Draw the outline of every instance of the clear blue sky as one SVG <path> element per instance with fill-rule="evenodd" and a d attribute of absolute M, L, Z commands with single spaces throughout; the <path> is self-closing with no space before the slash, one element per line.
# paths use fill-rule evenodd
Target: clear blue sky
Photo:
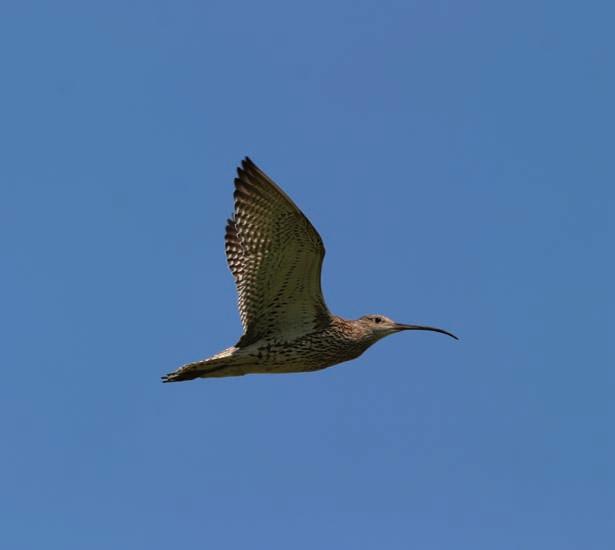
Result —
<path fill-rule="evenodd" d="M 615 420 L 612 336 L 613 225 L 606 219 L 614 196 L 614 8 L 607 2 L 516 1 L 313 2 L 79 1 L 34 2 L 6 0 L 0 10 L 0 187 L 3 373 L 0 402 L 0 547 L 10 549 L 336 549 L 607 550 L 615 547 Z M 247 154 L 281 184 L 312 220 L 325 240 L 324 288 L 331 310 L 348 318 L 378 311 L 403 322 L 434 324 L 458 333 L 460 342 L 431 333 L 404 333 L 379 343 L 356 361 L 314 374 L 243 377 L 163 385 L 159 375 L 233 344 L 240 334 L 233 283 L 224 261 L 223 230 L 231 209 L 234 169 Z"/>

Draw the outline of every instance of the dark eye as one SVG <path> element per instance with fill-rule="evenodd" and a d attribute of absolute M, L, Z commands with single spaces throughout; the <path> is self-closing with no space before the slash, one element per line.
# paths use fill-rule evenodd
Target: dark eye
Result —
<path fill-rule="evenodd" d="M 382 318 L 380 317 L 375 317 L 374 320 L 375 323 L 380 323 L 382 322 Z"/>

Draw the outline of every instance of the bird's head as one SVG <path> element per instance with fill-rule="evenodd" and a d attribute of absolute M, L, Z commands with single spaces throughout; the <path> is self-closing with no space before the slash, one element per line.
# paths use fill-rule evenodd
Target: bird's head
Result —
<path fill-rule="evenodd" d="M 358 321 L 365 333 L 371 340 L 375 341 L 394 333 L 409 330 L 417 330 L 438 332 L 449 336 L 455 339 L 459 339 L 455 335 L 445 330 L 439 328 L 427 326 L 398 323 L 383 315 L 377 314 L 371 314 L 361 317 Z"/>

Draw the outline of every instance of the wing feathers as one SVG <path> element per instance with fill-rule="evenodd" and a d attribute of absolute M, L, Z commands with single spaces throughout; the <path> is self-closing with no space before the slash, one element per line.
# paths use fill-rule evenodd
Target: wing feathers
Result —
<path fill-rule="evenodd" d="M 268 335 L 276 334 L 281 337 L 288 333 L 307 332 L 321 327 L 328 322 L 330 317 L 321 292 L 320 277 L 322 263 L 325 251 L 322 240 L 308 219 L 282 190 L 247 157 L 238 169 L 234 192 L 235 206 L 234 216 L 227 223 L 225 242 L 228 265 L 235 279 L 239 297 L 240 316 L 244 327 L 244 335 L 238 345 L 244 345 Z"/>

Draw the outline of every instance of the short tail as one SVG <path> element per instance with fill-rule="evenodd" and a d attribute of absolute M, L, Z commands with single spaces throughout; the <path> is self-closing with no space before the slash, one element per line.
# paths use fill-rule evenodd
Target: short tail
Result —
<path fill-rule="evenodd" d="M 244 370 L 232 360 L 230 349 L 210 358 L 186 364 L 176 370 L 161 377 L 164 383 L 185 381 L 197 378 L 222 377 L 229 376 L 239 376 L 245 374 Z"/>
<path fill-rule="evenodd" d="M 205 363 L 203 362 L 195 362 L 183 366 L 176 370 L 161 377 L 163 383 L 186 381 L 187 380 L 192 380 L 201 376 L 201 369 L 197 367 L 199 367 L 199 363 Z"/>

